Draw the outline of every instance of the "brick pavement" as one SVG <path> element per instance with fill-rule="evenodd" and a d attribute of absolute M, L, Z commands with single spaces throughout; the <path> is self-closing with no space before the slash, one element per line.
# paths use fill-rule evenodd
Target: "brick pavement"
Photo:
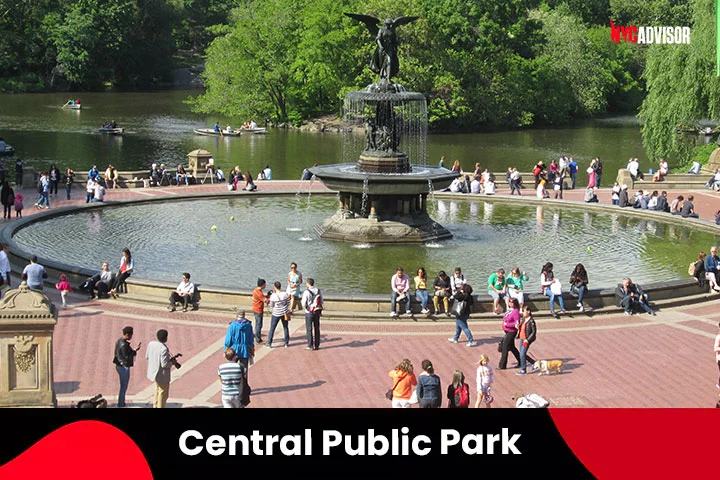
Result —
<path fill-rule="evenodd" d="M 566 373 L 554 377 L 516 376 L 514 369 L 497 372 L 495 389 L 496 407 L 512 407 L 511 397 L 517 392 L 536 392 L 550 399 L 555 407 L 711 407 L 717 399 L 716 383 L 718 374 L 712 355 L 712 342 L 717 330 L 719 299 L 699 305 L 662 309 L 657 317 L 604 314 L 588 318 L 538 319 L 538 340 L 530 352 L 537 358 L 563 358 L 567 363 Z M 332 321 L 322 323 L 322 348 L 314 353 L 304 350 L 304 325 L 301 317 L 291 322 L 292 336 L 290 348 L 258 348 L 256 362 L 249 372 L 253 393 L 251 407 L 388 407 L 383 393 L 392 386 L 386 373 L 404 356 L 418 366 L 424 357 L 432 360 L 445 386 L 456 368 L 464 371 L 472 388 L 475 384 L 474 363 L 481 352 L 489 354 L 494 364 L 499 360 L 496 347 L 500 334 L 499 321 L 471 322 L 471 328 L 481 345 L 467 349 L 462 341 L 455 346 L 446 341 L 455 328 L 452 322 L 419 325 L 411 323 Z M 108 300 L 91 300 L 71 294 L 71 308 L 61 310 L 54 341 L 55 383 L 60 406 L 101 393 L 113 403 L 119 385 L 112 363 L 113 346 L 124 324 L 135 326 L 135 341 L 150 342 L 159 327 L 170 331 L 169 346 L 173 352 L 183 352 L 183 369 L 174 372 L 169 406 L 216 406 L 220 404 L 216 369 L 222 358 L 220 346 L 229 317 L 210 312 L 169 313 L 161 307 Z M 109 190 L 106 199 L 114 200 L 189 193 L 224 192 L 225 184 L 145 189 Z M 149 406 L 153 386 L 145 377 L 144 347 L 132 375 L 127 398 L 135 406 Z M 702 218 L 711 220 L 720 205 L 717 193 L 695 190 L 695 205 Z M 297 191 L 299 182 L 258 182 L 260 190 Z M 82 188 L 75 188 L 72 201 L 51 199 L 51 206 L 84 204 Z M 33 215 L 34 190 L 25 190 L 26 215 Z M 581 200 L 583 191 L 565 191 L 566 200 Z M 609 203 L 609 188 L 599 191 L 601 203 Z M 49 295 L 57 302 L 60 295 L 50 290 Z"/>

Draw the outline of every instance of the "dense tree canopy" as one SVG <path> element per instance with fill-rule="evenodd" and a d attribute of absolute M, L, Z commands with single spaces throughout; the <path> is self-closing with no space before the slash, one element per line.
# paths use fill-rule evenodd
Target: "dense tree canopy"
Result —
<path fill-rule="evenodd" d="M 647 63 L 644 75 L 646 82 L 647 94 L 643 102 L 639 115 L 643 122 L 642 132 L 644 145 L 649 157 L 671 157 L 679 163 L 685 163 L 690 159 L 693 146 L 692 137 L 681 135 L 675 133 L 680 125 L 692 124 L 702 119 L 717 119 L 720 114 L 720 79 L 716 76 L 715 53 L 715 29 L 714 2 L 710 0 L 694 0 L 691 23 L 692 29 L 691 45 L 651 45 L 647 53 Z"/>

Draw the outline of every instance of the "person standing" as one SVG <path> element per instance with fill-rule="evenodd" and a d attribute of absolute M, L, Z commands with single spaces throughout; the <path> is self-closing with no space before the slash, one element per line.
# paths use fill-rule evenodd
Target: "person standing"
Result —
<path fill-rule="evenodd" d="M 48 274 L 42 265 L 38 264 L 38 260 L 37 256 L 33 256 L 30 261 L 30 264 L 25 267 L 22 273 L 22 280 L 25 280 L 28 287 L 32 289 L 39 290 L 43 290 L 43 279 L 48 278 Z"/>
<path fill-rule="evenodd" d="M 568 170 L 570 174 L 571 180 L 571 189 L 575 189 L 578 168 L 578 164 L 572 156 L 568 164 Z"/>
<path fill-rule="evenodd" d="M 255 325 L 255 330 L 254 335 L 257 343 L 259 344 L 264 343 L 261 334 L 263 323 L 264 308 L 269 302 L 270 292 L 266 295 L 263 291 L 266 286 L 266 280 L 258 278 L 257 285 L 252 294 L 252 307 L 254 315 Z"/>
<path fill-rule="evenodd" d="M 492 368 L 489 364 L 489 359 L 486 354 L 481 354 L 477 363 L 478 367 L 476 373 L 476 379 L 477 399 L 475 404 L 475 408 L 479 408 L 482 403 L 487 408 L 489 408 L 493 398 L 490 391 L 494 383 L 494 372 Z"/>
<path fill-rule="evenodd" d="M 595 173 L 594 180 L 594 188 L 596 189 L 600 188 L 601 178 L 602 174 L 603 166 L 601 159 L 599 157 L 595 157 L 595 162 L 594 169 Z"/>
<path fill-rule="evenodd" d="M 392 408 L 411 408 L 410 400 L 413 388 L 418 382 L 413 370 L 413 366 L 409 359 L 403 359 L 400 363 L 396 365 L 394 369 L 387 374 L 393 379 L 393 385 L 391 392 Z"/>
<path fill-rule="evenodd" d="M 468 320 L 474 301 L 472 295 L 472 287 L 467 284 L 463 284 L 454 297 L 454 301 L 464 303 L 464 306 L 456 312 L 456 325 L 454 337 L 448 338 L 449 343 L 457 344 L 460 336 L 461 332 L 465 334 L 468 340 L 467 347 L 472 347 L 476 345 L 471 332 L 468 326 Z"/>
<path fill-rule="evenodd" d="M 469 387 L 465 380 L 464 373 L 460 370 L 456 370 L 453 376 L 452 382 L 448 387 L 446 396 L 448 400 L 447 408 L 469 408 L 469 400 L 470 396 L 469 391 Z"/>
<path fill-rule="evenodd" d="M 94 197 L 96 182 L 93 178 L 88 178 L 88 180 L 86 184 L 86 202 L 84 203 L 90 203 L 91 201 Z"/>
<path fill-rule="evenodd" d="M 12 218 L 12 208 L 14 204 L 15 198 L 14 191 L 10 185 L 7 181 L 4 181 L 0 190 L 0 203 L 2 203 L 4 210 L 4 219 L 8 219 Z"/>
<path fill-rule="evenodd" d="M 24 170 L 22 161 L 18 156 L 15 163 L 15 184 L 16 188 L 21 189 L 23 185 L 23 174 Z"/>
<path fill-rule="evenodd" d="M 442 400 L 441 380 L 434 372 L 434 368 L 430 360 L 424 359 L 421 365 L 423 371 L 419 374 L 416 390 L 419 408 L 440 408 Z"/>
<path fill-rule="evenodd" d="M 245 408 L 242 400 L 243 392 L 246 381 L 247 369 L 243 364 L 238 361 L 236 353 L 232 347 L 225 348 L 224 356 L 227 361 L 219 366 L 218 371 L 218 376 L 221 383 L 221 396 L 223 408 Z"/>
<path fill-rule="evenodd" d="M 71 192 L 72 186 L 74 179 L 74 172 L 72 169 L 68 168 L 66 171 L 65 176 L 65 184 L 67 200 L 71 200 Z"/>
<path fill-rule="evenodd" d="M 126 406 L 125 398 L 130 378 L 130 368 L 134 366 L 134 361 L 138 351 L 139 351 L 143 342 L 139 342 L 136 348 L 132 348 L 130 343 L 133 336 L 133 326 L 125 326 L 122 331 L 122 336 L 116 341 L 113 362 L 116 366 L 116 370 L 119 376 L 120 388 L 118 398 L 117 406 L 121 408 Z"/>
<path fill-rule="evenodd" d="M 411 302 L 409 292 L 410 288 L 410 284 L 408 275 L 404 274 L 402 267 L 398 267 L 395 274 L 391 277 L 391 287 L 392 291 L 391 300 L 391 317 L 397 317 L 396 306 L 399 301 L 406 301 L 406 314 L 411 316 Z"/>
<path fill-rule="evenodd" d="M 2 289 L 10 288 L 11 284 L 10 279 L 11 266 L 10 265 L 8 256 L 9 250 L 9 244 L 3 243 L 0 250 L 0 275 L 2 275 Z"/>
<path fill-rule="evenodd" d="M 266 347 L 272 348 L 272 343 L 275 331 L 279 322 L 282 322 L 282 324 L 284 335 L 284 345 L 286 349 L 289 345 L 289 330 L 288 326 L 289 318 L 289 303 L 290 299 L 289 295 L 281 290 L 282 285 L 277 280 L 274 284 L 274 290 L 269 299 L 269 304 L 272 310 L 271 323 Z"/>
<path fill-rule="evenodd" d="M 507 361 L 508 353 L 511 352 L 515 357 L 519 365 L 521 362 L 520 354 L 515 346 L 515 339 L 518 333 L 518 327 L 520 320 L 520 315 L 517 300 L 511 298 L 508 303 L 511 308 L 512 309 L 505 313 L 502 324 L 502 328 L 505 335 L 501 344 L 501 356 L 498 369 L 502 370 L 507 368 Z"/>
<path fill-rule="evenodd" d="M 117 298 L 117 289 L 124 284 L 127 278 L 132 274 L 134 266 L 132 256 L 130 250 L 127 248 L 123 248 L 123 256 L 121 260 L 119 269 L 116 275 L 115 280 L 113 286 L 109 292 L 114 298 Z"/>
<path fill-rule="evenodd" d="M 168 338 L 168 334 L 167 330 L 159 329 L 156 335 L 157 340 L 151 341 L 148 346 L 146 352 L 146 359 L 148 364 L 147 373 L 147 379 L 155 383 L 156 388 L 154 396 L 153 408 L 165 408 L 169 394 L 169 389 L 171 378 L 171 369 L 173 362 L 166 344 Z"/>
<path fill-rule="evenodd" d="M 537 331 L 536 324 L 529 307 L 525 306 L 522 310 L 521 322 L 518 329 L 519 348 L 520 364 L 520 370 L 515 374 L 520 375 L 525 375 L 527 366 L 528 363 L 532 364 L 536 362 L 527 353 L 530 346 L 536 339 Z"/>
<path fill-rule="evenodd" d="M 290 295 L 290 310 L 294 312 L 296 309 L 301 308 L 301 295 L 300 290 L 303 280 L 302 273 L 297 270 L 297 264 L 293 261 L 290 265 L 290 271 L 288 274 L 287 280 L 288 284 L 286 292 Z"/>
<path fill-rule="evenodd" d="M 249 370 L 250 360 L 254 355 L 254 336 L 251 322 L 245 317 L 246 313 L 244 309 L 236 309 L 236 319 L 230 323 L 226 331 L 224 346 L 227 355 L 227 350 L 232 350 L 237 362 L 243 366 L 246 372 Z"/>
<path fill-rule="evenodd" d="M 301 305 L 305 310 L 305 322 L 307 342 L 306 350 L 318 350 L 320 343 L 320 319 L 323 307 L 323 296 L 317 287 L 315 287 L 315 282 L 313 278 L 308 278 L 306 282 L 306 289 L 303 293 L 301 301 Z"/>
<path fill-rule="evenodd" d="M 50 166 L 49 175 L 49 193 L 57 196 L 58 188 L 58 184 L 60 179 L 60 175 L 61 175 L 59 170 L 54 163 Z"/>

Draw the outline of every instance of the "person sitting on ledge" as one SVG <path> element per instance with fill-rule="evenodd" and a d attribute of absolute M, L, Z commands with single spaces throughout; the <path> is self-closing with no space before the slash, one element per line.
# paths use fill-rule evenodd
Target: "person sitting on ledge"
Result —
<path fill-rule="evenodd" d="M 586 189 L 584 200 L 587 203 L 598 203 L 599 201 L 597 195 L 596 196 L 594 187 L 590 186 Z"/>
<path fill-rule="evenodd" d="M 172 312 L 176 310 L 175 305 L 177 303 L 183 303 L 183 312 L 187 312 L 188 306 L 191 302 L 193 305 L 193 310 L 197 310 L 198 307 L 196 299 L 196 288 L 193 283 L 190 282 L 190 274 L 185 271 L 182 275 L 182 279 L 176 290 L 172 292 L 169 299 L 170 303 L 167 309 Z"/>
<path fill-rule="evenodd" d="M 684 202 L 679 213 L 683 218 L 699 218 L 699 216 L 694 210 L 694 203 L 693 205 L 694 196 L 690 195 Z"/>
<path fill-rule="evenodd" d="M 634 310 L 635 310 L 639 307 L 649 314 L 656 315 L 656 314 L 650 307 L 648 301 L 648 296 L 642 290 L 639 285 L 635 285 L 630 278 L 627 277 L 623 279 L 622 283 L 618 284 L 615 290 L 616 304 L 619 307 L 623 308 L 625 315 L 632 315 Z"/>
<path fill-rule="evenodd" d="M 248 191 L 256 191 L 257 187 L 253 180 L 252 175 L 250 171 L 247 171 L 244 176 L 245 184 L 243 190 Z"/>
<path fill-rule="evenodd" d="M 109 269 L 109 264 L 105 261 L 102 265 L 101 271 L 89 278 L 79 289 L 90 293 L 90 299 L 95 299 L 95 291 L 97 291 L 97 298 L 107 297 L 111 286 L 114 281 L 114 274 Z"/>
<path fill-rule="evenodd" d="M 181 184 L 181 181 L 184 181 L 185 185 L 188 185 L 188 177 L 186 172 L 183 166 L 182 165 L 178 165 L 176 175 L 176 182 L 178 186 Z"/>
<path fill-rule="evenodd" d="M 629 207 L 630 205 L 628 195 L 628 187 L 625 183 L 621 187 L 618 197 L 618 206 L 621 207 Z"/>

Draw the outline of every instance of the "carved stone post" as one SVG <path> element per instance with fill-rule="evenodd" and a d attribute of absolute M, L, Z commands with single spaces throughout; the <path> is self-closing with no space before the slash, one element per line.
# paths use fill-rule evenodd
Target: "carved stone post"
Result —
<path fill-rule="evenodd" d="M 56 407 L 56 400 L 53 384 L 53 368 L 52 339 L 54 327 L 57 322 L 57 309 L 47 296 L 41 292 L 29 289 L 23 281 L 17 289 L 8 291 L 0 302 L 0 407 Z"/>

